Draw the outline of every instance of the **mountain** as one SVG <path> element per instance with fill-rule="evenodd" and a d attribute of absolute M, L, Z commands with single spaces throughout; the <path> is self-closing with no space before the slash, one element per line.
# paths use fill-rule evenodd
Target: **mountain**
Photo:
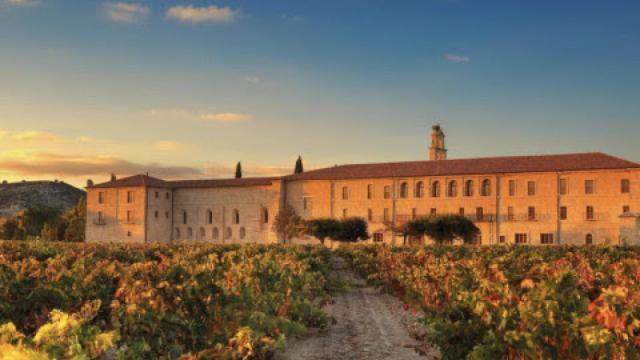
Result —
<path fill-rule="evenodd" d="M 0 184 L 0 216 L 5 218 L 10 217 L 21 211 L 31 208 L 44 207 L 66 210 L 75 206 L 80 199 L 86 196 L 86 192 L 60 181 L 24 181 L 16 183 L 8 183 L 4 182 Z"/>

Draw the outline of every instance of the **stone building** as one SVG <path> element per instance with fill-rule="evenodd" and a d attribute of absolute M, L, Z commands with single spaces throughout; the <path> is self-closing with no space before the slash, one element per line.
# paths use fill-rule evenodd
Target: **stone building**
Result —
<path fill-rule="evenodd" d="M 444 134 L 440 126 L 433 126 L 429 160 L 402 162 L 342 165 L 280 177 L 177 181 L 166 181 L 143 175 L 129 177 L 87 187 L 87 241 L 167 242 L 172 240 L 207 241 L 220 243 L 245 242 L 273 243 L 279 241 L 273 230 L 273 218 L 286 203 L 305 219 L 328 217 L 362 217 L 368 221 L 371 241 L 403 244 L 405 239 L 390 232 L 390 227 L 419 216 L 442 214 L 460 214 L 471 218 L 482 231 L 476 242 L 486 245 L 505 243 L 548 244 L 640 244 L 640 164 L 601 153 L 501 157 L 447 160 Z M 409 242 L 424 242 L 424 239 L 410 239 Z"/>

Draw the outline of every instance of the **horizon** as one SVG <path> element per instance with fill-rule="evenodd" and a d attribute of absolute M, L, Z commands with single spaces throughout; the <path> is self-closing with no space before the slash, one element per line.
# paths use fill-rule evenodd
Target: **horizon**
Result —
<path fill-rule="evenodd" d="M 636 68 L 640 57 L 639 3 L 582 1 L 524 3 L 505 1 L 478 3 L 470 0 L 390 3 L 385 1 L 301 3 L 290 0 L 265 3 L 255 0 L 227 1 L 102 1 L 0 0 L 0 81 L 7 85 L 0 88 L 0 181 L 59 180 L 83 188 L 88 178 L 99 184 L 112 173 L 123 176 L 148 173 L 162 179 L 232 178 L 236 162 L 241 161 L 247 177 L 289 174 L 299 154 L 308 170 L 342 164 L 426 160 L 431 126 L 439 122 L 445 132 L 450 159 L 599 152 L 640 163 L 636 137 L 640 130 L 640 71 Z"/>

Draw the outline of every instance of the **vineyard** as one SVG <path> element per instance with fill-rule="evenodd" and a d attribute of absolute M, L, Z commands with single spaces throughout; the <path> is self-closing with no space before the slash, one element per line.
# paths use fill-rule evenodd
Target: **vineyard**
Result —
<path fill-rule="evenodd" d="M 444 359 L 640 359 L 640 249 L 608 247 L 457 247 L 393 248 L 381 246 L 358 246 L 341 250 L 357 270 L 371 282 L 401 297 L 406 304 L 422 312 L 424 321 L 429 329 L 425 340 L 439 347 Z"/>
<path fill-rule="evenodd" d="M 327 295 L 328 250 L 317 247 L 178 245 L 68 245 L 22 242 L 0 242 L 0 359 L 95 359 L 104 357 L 118 359 L 221 359 L 265 358 L 284 346 L 287 336 L 305 331 L 306 326 L 323 327 L 327 322 L 326 316 L 315 304 Z"/>

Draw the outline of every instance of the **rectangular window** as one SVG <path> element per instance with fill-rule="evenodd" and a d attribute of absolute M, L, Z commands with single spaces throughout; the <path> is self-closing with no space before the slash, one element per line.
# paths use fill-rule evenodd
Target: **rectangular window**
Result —
<path fill-rule="evenodd" d="M 515 216 L 514 213 L 514 208 L 510 206 L 509 206 L 507 210 L 507 220 L 510 221 L 514 221 Z"/>
<path fill-rule="evenodd" d="M 484 218 L 483 208 L 481 207 L 477 207 L 476 210 L 476 218 L 478 221 L 482 221 Z"/>
<path fill-rule="evenodd" d="M 367 187 L 367 199 L 373 199 L 374 193 L 374 189 L 372 184 L 368 184 Z"/>
<path fill-rule="evenodd" d="M 515 196 L 516 194 L 516 180 L 509 180 L 509 196 Z"/>
<path fill-rule="evenodd" d="M 515 243 L 518 244 L 526 244 L 527 242 L 527 234 L 525 233 L 516 233 L 515 236 Z"/>
<path fill-rule="evenodd" d="M 536 193 L 536 182 L 534 181 L 529 181 L 528 184 L 528 195 L 530 196 L 534 196 Z"/>
<path fill-rule="evenodd" d="M 167 200 L 171 197 L 170 196 L 169 192 L 166 192 L 165 196 Z"/>
<path fill-rule="evenodd" d="M 134 215 L 132 210 L 128 210 L 126 213 L 126 217 L 127 223 L 133 223 L 134 219 Z"/>
<path fill-rule="evenodd" d="M 567 220 L 568 216 L 568 208 L 566 206 L 562 206 L 561 208 L 560 206 L 560 220 Z"/>
<path fill-rule="evenodd" d="M 535 207 L 528 207 L 528 219 L 529 221 L 533 221 L 536 220 L 536 211 Z"/>
<path fill-rule="evenodd" d="M 373 221 L 373 211 L 372 209 L 368 209 L 368 216 L 367 214 L 368 221 Z"/>
<path fill-rule="evenodd" d="M 379 232 L 373 234 L 373 241 L 376 242 L 383 242 L 384 238 L 384 237 L 383 233 Z"/>
<path fill-rule="evenodd" d="M 430 211 L 431 216 L 436 216 L 437 214 L 437 209 L 435 208 L 431 208 Z"/>
<path fill-rule="evenodd" d="M 345 207 L 345 209 L 343 209 L 342 213 L 342 217 L 345 218 L 349 217 L 348 216 L 348 211 Z"/>
<path fill-rule="evenodd" d="M 552 233 L 544 233 L 540 234 L 540 243 L 543 244 L 553 244 L 554 242 L 554 237 Z"/>
<path fill-rule="evenodd" d="M 627 214 L 630 213 L 630 206 L 626 205 L 624 205 L 623 208 L 623 214 Z"/>
<path fill-rule="evenodd" d="M 630 180 L 628 179 L 625 179 L 621 180 L 621 193 L 630 193 Z"/>
<path fill-rule="evenodd" d="M 585 180 L 585 194 L 594 194 L 595 191 L 594 186 L 594 180 Z"/>
<path fill-rule="evenodd" d="M 416 219 L 417 215 L 417 210 L 416 208 L 412 208 L 411 218 L 414 219 Z"/>
<path fill-rule="evenodd" d="M 383 213 L 383 220 L 386 221 L 384 222 L 389 221 L 390 216 L 389 215 L 389 210 L 388 208 L 384 208 Z"/>
<path fill-rule="evenodd" d="M 560 195 L 567 195 L 568 193 L 568 180 L 563 178 L 559 180 L 559 191 Z"/>
<path fill-rule="evenodd" d="M 127 203 L 133 203 L 135 199 L 134 198 L 134 192 L 132 191 L 128 191 L 127 194 Z"/>
<path fill-rule="evenodd" d="M 97 213 L 97 217 L 96 224 L 99 225 L 104 225 L 105 223 L 104 215 L 102 211 L 100 211 Z"/>
<path fill-rule="evenodd" d="M 158 199 L 159 197 L 159 193 L 157 190 L 155 193 L 155 198 Z"/>
<path fill-rule="evenodd" d="M 154 218 L 157 219 L 159 218 L 159 211 L 156 210 L 154 213 Z"/>
<path fill-rule="evenodd" d="M 169 217 L 169 213 L 167 210 L 165 213 L 165 218 L 168 219 Z"/>
<path fill-rule="evenodd" d="M 388 186 L 384 186 L 384 199 L 390 199 L 392 191 L 391 190 L 391 186 L 387 185 Z"/>
<path fill-rule="evenodd" d="M 99 192 L 98 195 L 98 203 L 100 204 L 104 204 L 105 200 L 105 192 Z"/>
<path fill-rule="evenodd" d="M 308 197 L 304 197 L 303 200 L 303 209 L 306 210 L 310 210 L 312 206 L 312 198 Z"/>
<path fill-rule="evenodd" d="M 586 219 L 589 220 L 595 220 L 595 215 L 593 206 L 587 206 L 586 209 Z"/>
<path fill-rule="evenodd" d="M 499 238 L 499 243 L 504 244 L 506 241 L 506 236 L 502 235 Z"/>
<path fill-rule="evenodd" d="M 349 198 L 349 188 L 347 187 L 343 187 L 342 190 L 342 200 L 348 200 Z"/>
<path fill-rule="evenodd" d="M 463 208 L 459 208 L 459 215 L 461 216 L 465 216 L 465 209 Z"/>

